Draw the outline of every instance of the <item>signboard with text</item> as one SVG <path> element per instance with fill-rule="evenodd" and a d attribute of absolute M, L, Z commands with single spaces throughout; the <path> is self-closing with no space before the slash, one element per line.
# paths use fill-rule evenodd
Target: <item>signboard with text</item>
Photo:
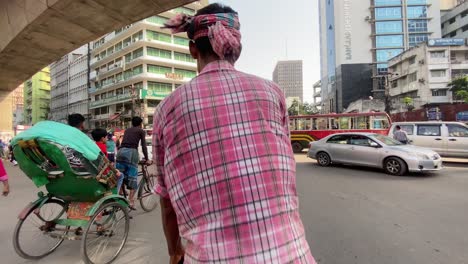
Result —
<path fill-rule="evenodd" d="M 157 92 L 155 91 L 142 89 L 141 92 L 141 99 L 155 99 L 162 100 L 170 94 L 169 92 Z"/>
<path fill-rule="evenodd" d="M 461 46 L 465 44 L 465 39 L 453 38 L 449 38 L 445 39 L 429 39 L 428 42 L 428 46 Z"/>

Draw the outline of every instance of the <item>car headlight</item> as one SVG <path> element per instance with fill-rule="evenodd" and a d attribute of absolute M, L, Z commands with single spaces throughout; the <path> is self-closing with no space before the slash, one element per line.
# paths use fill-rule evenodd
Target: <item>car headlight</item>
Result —
<path fill-rule="evenodd" d="M 421 159 L 425 160 L 429 160 L 431 159 L 428 155 L 421 153 L 415 153 L 416 156 Z"/>

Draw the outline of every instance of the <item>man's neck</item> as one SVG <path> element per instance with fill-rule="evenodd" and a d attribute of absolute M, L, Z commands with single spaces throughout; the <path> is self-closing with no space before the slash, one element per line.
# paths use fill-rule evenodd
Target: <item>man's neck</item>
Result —
<path fill-rule="evenodd" d="M 199 56 L 201 57 L 197 60 L 198 66 L 198 71 L 199 73 L 203 71 L 203 70 L 209 63 L 220 60 L 221 59 L 217 56 L 213 55 L 208 55 L 210 56 L 203 57 Z"/>

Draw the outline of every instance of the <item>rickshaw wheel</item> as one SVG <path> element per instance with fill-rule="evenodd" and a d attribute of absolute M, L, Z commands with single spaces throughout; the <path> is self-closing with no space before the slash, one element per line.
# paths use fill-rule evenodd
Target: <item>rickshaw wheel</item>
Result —
<path fill-rule="evenodd" d="M 40 259 L 50 254 L 59 247 L 68 231 L 68 227 L 63 227 L 67 230 L 64 230 L 54 233 L 57 236 L 50 236 L 56 229 L 56 225 L 54 221 L 66 215 L 66 205 L 64 202 L 57 200 L 48 200 L 40 207 L 37 206 L 28 212 L 28 213 L 24 218 L 19 220 L 15 228 L 13 239 L 14 248 L 18 255 L 26 259 Z M 31 236 L 27 238 L 22 238 L 22 234 L 31 234 Z M 30 243 L 32 247 L 29 246 Z"/>
<path fill-rule="evenodd" d="M 129 229 L 129 217 L 127 207 L 117 202 L 110 202 L 101 206 L 98 211 L 94 214 L 89 223 L 82 239 L 82 259 L 89 264 L 107 264 L 114 261 L 122 250 L 127 240 Z"/>

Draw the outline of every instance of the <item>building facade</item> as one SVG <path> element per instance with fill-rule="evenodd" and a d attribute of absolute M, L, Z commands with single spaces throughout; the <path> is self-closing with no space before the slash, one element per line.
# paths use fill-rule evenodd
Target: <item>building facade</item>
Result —
<path fill-rule="evenodd" d="M 442 34 L 443 38 L 468 38 L 468 2 L 464 2 L 459 4 L 451 9 L 444 12 L 441 18 L 442 30 Z"/>
<path fill-rule="evenodd" d="M 441 11 L 445 11 L 450 10 L 456 6 L 466 1 L 467 0 L 440 0 L 440 7 Z"/>
<path fill-rule="evenodd" d="M 24 85 L 22 84 L 12 92 L 12 104 L 13 124 L 13 128 L 19 125 L 23 124 L 24 118 L 23 119 L 24 105 L 24 92 L 23 94 Z"/>
<path fill-rule="evenodd" d="M 90 57 L 88 53 L 89 46 L 87 44 L 85 48 L 86 49 L 85 53 L 74 60 L 73 60 L 69 66 L 69 82 L 68 105 L 68 114 L 78 113 L 84 115 L 86 122 L 89 122 L 90 117 L 89 110 L 89 99 L 88 90 L 90 86 L 89 81 L 89 71 L 90 73 L 89 65 Z M 89 123 L 86 123 L 86 127 L 89 127 Z"/>
<path fill-rule="evenodd" d="M 320 112 L 322 107 L 321 94 L 321 82 L 320 80 L 313 84 L 313 106 L 317 108 Z"/>
<path fill-rule="evenodd" d="M 303 64 L 302 60 L 288 60 L 286 61 L 278 61 L 275 67 L 273 74 L 273 80 L 283 91 L 287 100 L 289 97 L 292 101 L 295 99 L 302 103 L 303 101 Z"/>
<path fill-rule="evenodd" d="M 321 47 L 321 65 L 322 99 L 325 112 L 341 112 L 348 107 L 351 102 L 371 96 L 377 99 L 383 99 L 385 95 L 385 83 L 387 72 L 387 61 L 391 58 L 431 37 L 436 38 L 441 36 L 439 1 L 419 0 L 373 0 L 369 1 L 333 0 L 319 0 Z"/>
<path fill-rule="evenodd" d="M 46 67 L 34 75 L 28 80 L 24 84 L 24 111 L 23 115 L 24 119 L 24 123 L 27 125 L 33 125 L 40 121 L 47 120 L 50 110 L 50 72 L 49 67 Z"/>
<path fill-rule="evenodd" d="M 70 113 L 69 104 L 70 104 L 69 99 L 71 79 L 70 67 L 75 60 L 87 53 L 87 44 L 74 51 L 65 55 L 59 60 L 55 62 L 50 65 L 51 89 L 50 119 L 55 121 L 62 122 L 66 122 L 68 114 Z M 87 94 L 86 97 L 87 100 Z"/>
<path fill-rule="evenodd" d="M 442 104 L 453 103 L 454 99 L 452 93 L 449 89 L 448 84 L 453 79 L 468 74 L 468 47 L 463 40 L 455 41 L 450 44 L 446 42 L 438 42 L 445 44 L 438 45 L 437 41 L 429 40 L 429 44 L 422 44 L 407 51 L 394 58 L 389 61 L 389 70 L 391 73 L 388 84 L 388 92 L 392 99 L 391 101 L 393 112 L 406 112 L 409 108 L 418 109 L 424 107 L 436 107 Z"/>
<path fill-rule="evenodd" d="M 179 13 L 185 13 L 193 15 L 197 10 L 207 5 L 208 1 L 199 1 L 157 15 L 125 27 L 100 38 L 92 44 L 90 81 L 91 79 L 90 98 L 91 127 L 128 127 L 132 115 L 143 116 L 145 125 L 152 126 L 153 116 L 156 105 L 179 86 L 195 77 L 197 73 L 197 63 L 190 55 L 188 47 L 189 40 L 182 34 L 171 34 L 169 30 L 160 28 L 165 21 Z"/>

